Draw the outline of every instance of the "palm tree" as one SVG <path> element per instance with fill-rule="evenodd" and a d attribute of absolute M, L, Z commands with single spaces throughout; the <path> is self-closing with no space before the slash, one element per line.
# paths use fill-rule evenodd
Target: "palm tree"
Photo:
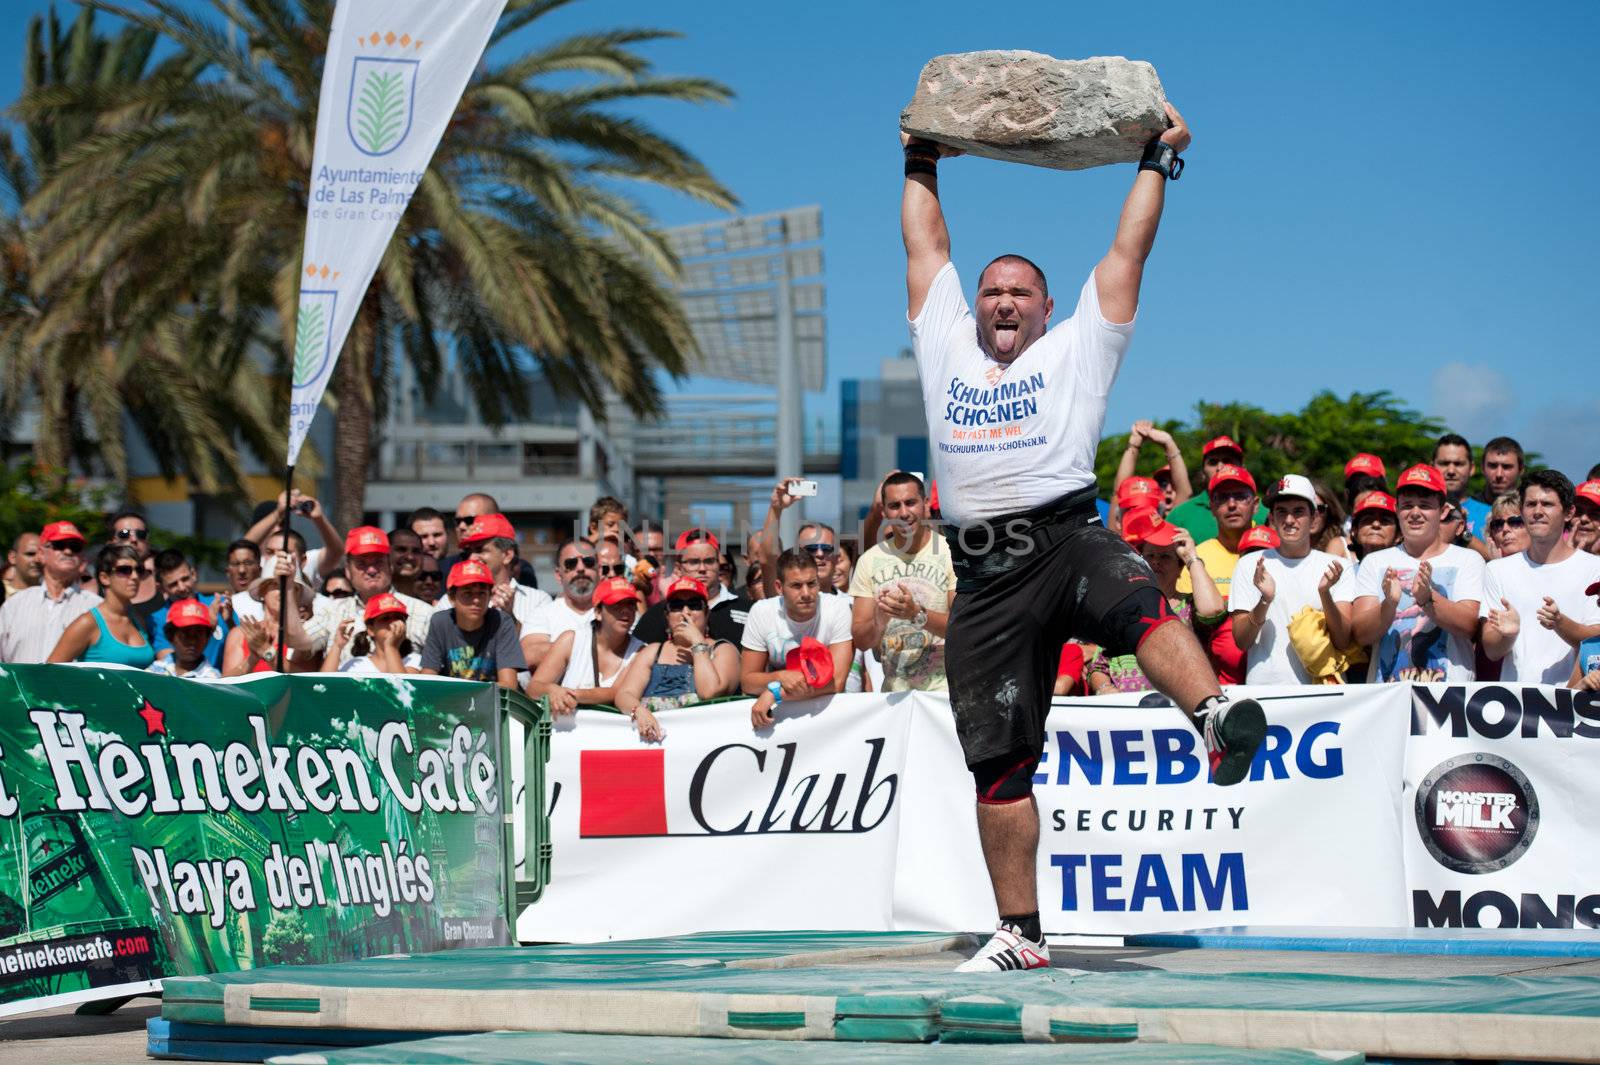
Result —
<path fill-rule="evenodd" d="M 0 420 L 11 423 L 30 396 L 40 414 L 34 458 L 47 467 L 63 470 L 74 457 L 90 472 L 105 472 L 121 484 L 128 483 L 126 425 L 131 422 L 148 444 L 164 477 L 186 477 L 199 491 L 242 494 L 244 473 L 237 437 L 270 454 L 286 436 L 247 353 L 250 316 L 224 322 L 215 315 L 197 312 L 191 301 L 155 302 L 142 298 L 140 281 L 178 250 L 155 242 L 133 250 L 108 268 L 67 276 L 59 266 L 93 246 L 96 233 L 68 248 L 48 233 L 50 221 L 25 208 L 62 164 L 94 139 L 123 132 L 88 111 L 25 107 L 21 146 L 0 130 L 0 307 Z M 192 78 L 194 64 L 180 56 L 151 67 L 156 32 L 129 26 L 111 38 L 96 32 L 93 11 L 85 9 L 65 32 L 53 11 L 29 23 L 24 62 L 24 94 L 33 100 L 88 92 L 112 98 L 169 80 Z M 235 379 L 247 387 L 227 387 Z"/>
<path fill-rule="evenodd" d="M 366 293 L 331 387 L 336 410 L 334 462 L 339 475 L 335 520 L 348 527 L 360 518 L 372 443 L 373 413 L 400 358 L 409 359 L 425 390 L 447 372 L 463 375 L 490 425 L 529 412 L 527 380 L 536 369 L 559 391 L 600 412 L 608 389 L 641 415 L 661 408 L 656 370 L 681 375 L 695 352 L 691 331 L 667 283 L 677 270 L 673 254 L 641 205 L 618 190 L 627 181 L 656 185 L 726 209 L 735 199 L 687 150 L 611 106 L 658 99 L 700 103 L 728 100 L 729 90 L 704 78 L 658 76 L 635 48 L 672 35 L 647 28 L 587 33 L 528 49 L 513 49 L 513 39 L 571 0 L 511 0 L 466 91 Z M 132 23 L 171 39 L 193 63 L 189 76 L 149 80 L 131 93 L 93 88 L 31 97 L 24 108 L 96 113 L 107 128 L 65 159 L 31 203 L 50 219 L 46 234 L 66 250 L 43 272 L 47 284 L 83 272 L 97 279 L 159 249 L 183 244 L 194 250 L 139 286 L 152 303 L 186 298 L 220 331 L 239 330 L 238 317 L 253 314 L 267 324 L 280 404 L 286 397 L 318 94 L 332 8 L 328 0 L 216 0 L 222 22 L 205 22 L 169 0 L 148 0 L 148 11 L 101 5 Z"/>

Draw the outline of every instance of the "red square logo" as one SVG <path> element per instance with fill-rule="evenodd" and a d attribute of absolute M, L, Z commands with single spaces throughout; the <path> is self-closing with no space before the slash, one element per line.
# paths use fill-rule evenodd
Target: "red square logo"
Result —
<path fill-rule="evenodd" d="M 629 751 L 583 751 L 580 756 L 580 837 L 650 836 L 667 834 L 664 749 Z"/>

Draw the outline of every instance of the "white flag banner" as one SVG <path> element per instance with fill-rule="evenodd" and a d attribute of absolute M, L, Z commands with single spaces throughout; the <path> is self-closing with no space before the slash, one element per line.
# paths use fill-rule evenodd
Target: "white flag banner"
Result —
<path fill-rule="evenodd" d="M 507 0 L 338 0 L 331 28 L 319 102 L 296 325 L 287 463 L 294 465 L 365 292 L 396 225 L 416 189 Z"/>

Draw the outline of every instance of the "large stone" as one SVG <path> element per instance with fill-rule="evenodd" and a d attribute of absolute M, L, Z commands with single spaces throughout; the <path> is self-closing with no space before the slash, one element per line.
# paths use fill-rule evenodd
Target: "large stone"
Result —
<path fill-rule="evenodd" d="M 1163 107 L 1166 97 L 1151 64 L 1113 56 L 1067 61 L 1028 51 L 980 51 L 934 57 L 922 70 L 914 97 L 901 114 L 901 129 L 913 135 L 959 148 L 973 155 L 1064 170 L 1138 161 L 1146 143 L 1169 126 Z"/>

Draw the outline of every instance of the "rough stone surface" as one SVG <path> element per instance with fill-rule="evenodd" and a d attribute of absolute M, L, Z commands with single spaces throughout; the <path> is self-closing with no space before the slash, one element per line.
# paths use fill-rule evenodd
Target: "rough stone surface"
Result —
<path fill-rule="evenodd" d="M 973 155 L 1064 170 L 1138 161 L 1148 140 L 1168 127 L 1163 107 L 1166 97 L 1151 64 L 1113 56 L 1067 61 L 1028 51 L 980 51 L 934 57 L 922 70 L 914 96 L 901 115 L 902 131 L 961 149 Z"/>

